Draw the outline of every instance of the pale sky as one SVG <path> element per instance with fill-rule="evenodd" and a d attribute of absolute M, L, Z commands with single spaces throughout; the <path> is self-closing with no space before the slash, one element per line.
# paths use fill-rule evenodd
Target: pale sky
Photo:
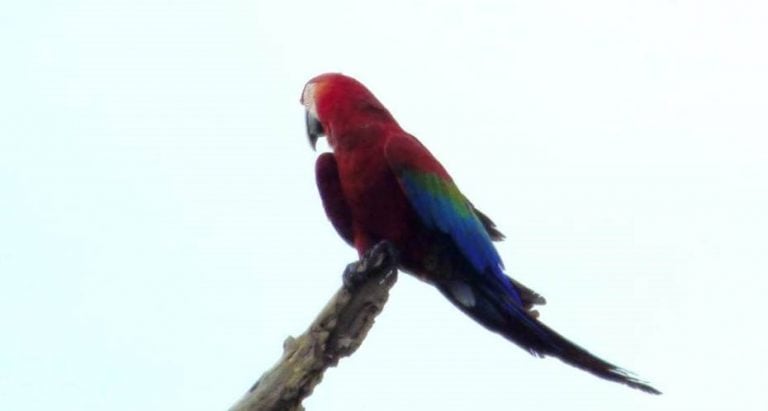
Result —
<path fill-rule="evenodd" d="M 304 406 L 309 410 L 725 410 L 765 410 L 767 280 L 768 138 L 768 6 L 759 1 L 420 1 L 394 2 L 286 1 L 73 1 L 8 2 L 0 16 L 0 336 L 0 410 L 227 410 L 280 355 L 284 338 L 302 332 L 340 284 L 342 268 L 356 256 L 326 221 L 314 183 L 314 152 L 308 147 L 299 97 L 306 80 L 325 71 L 341 71 L 366 83 L 406 129 L 418 137 L 444 164 L 469 199 L 495 220 L 508 239 L 498 246 L 510 274 L 547 297 L 542 320 L 591 351 L 638 374 L 666 393 L 658 398 L 596 378 L 553 359 L 537 359 L 468 319 L 431 287 L 403 274 L 363 348 L 328 373 Z"/>

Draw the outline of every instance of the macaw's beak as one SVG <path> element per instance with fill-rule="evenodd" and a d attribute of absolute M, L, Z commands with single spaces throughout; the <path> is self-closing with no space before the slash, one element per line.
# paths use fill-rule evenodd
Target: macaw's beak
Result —
<path fill-rule="evenodd" d="M 318 119 L 308 111 L 306 113 L 306 129 L 309 140 L 312 148 L 316 151 L 316 145 L 318 138 L 325 135 L 325 132 L 322 125 Z"/>

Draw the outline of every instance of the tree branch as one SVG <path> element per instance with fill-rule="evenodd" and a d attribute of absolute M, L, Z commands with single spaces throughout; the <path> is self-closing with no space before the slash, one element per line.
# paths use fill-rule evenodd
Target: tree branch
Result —
<path fill-rule="evenodd" d="M 323 374 L 328 367 L 337 365 L 340 358 L 351 355 L 362 343 L 388 298 L 390 288 L 395 284 L 397 277 L 396 251 L 387 243 L 380 243 L 362 257 L 359 262 L 350 264 L 344 272 L 344 284 L 323 309 L 307 330 L 297 338 L 288 337 L 283 344 L 283 355 L 274 367 L 263 374 L 248 392 L 229 411 L 303 410 L 301 401 L 311 394 L 314 388 L 322 379 Z"/>

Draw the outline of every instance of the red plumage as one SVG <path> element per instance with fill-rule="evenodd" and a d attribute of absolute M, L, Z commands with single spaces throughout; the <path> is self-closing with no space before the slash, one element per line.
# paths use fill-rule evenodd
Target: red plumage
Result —
<path fill-rule="evenodd" d="M 366 88 L 351 78 L 334 74 L 327 74 L 311 80 L 317 85 L 314 96 L 318 118 L 321 118 L 334 154 L 322 154 L 316 164 L 317 181 L 328 217 L 345 240 L 352 243 L 360 255 L 381 240 L 389 240 L 400 252 L 401 261 L 414 272 L 423 271 L 420 262 L 423 258 L 424 244 L 430 241 L 430 235 L 422 229 L 412 208 L 409 204 L 385 155 L 386 144 L 391 140 L 402 140 L 406 142 L 399 153 L 424 169 L 447 175 L 440 164 L 409 135 L 403 131 L 388 111 Z"/>

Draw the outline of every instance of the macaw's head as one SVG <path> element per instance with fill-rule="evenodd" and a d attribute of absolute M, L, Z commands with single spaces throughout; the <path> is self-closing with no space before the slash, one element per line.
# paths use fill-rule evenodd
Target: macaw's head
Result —
<path fill-rule="evenodd" d="M 326 73 L 312 78 L 305 86 L 300 100 L 306 110 L 306 121 L 307 133 L 311 144 L 314 150 L 318 137 L 327 136 L 330 146 L 335 148 L 340 139 L 347 139 L 360 134 L 353 132 L 362 127 L 369 127 L 382 122 L 396 124 L 391 115 L 369 90 L 364 85 L 352 78 L 339 73 Z"/>

